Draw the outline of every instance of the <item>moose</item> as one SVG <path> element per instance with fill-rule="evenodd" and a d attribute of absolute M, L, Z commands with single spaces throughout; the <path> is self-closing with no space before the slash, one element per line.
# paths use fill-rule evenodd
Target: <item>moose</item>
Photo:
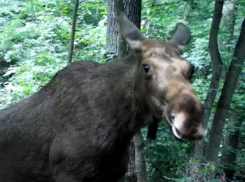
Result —
<path fill-rule="evenodd" d="M 129 146 L 133 137 L 142 127 L 151 126 L 149 132 L 154 139 L 158 121 L 166 120 L 170 127 L 173 134 L 177 139 L 185 142 L 202 139 L 206 135 L 207 127 L 203 119 L 203 105 L 196 95 L 189 80 L 191 75 L 192 65 L 185 59 L 181 57 L 182 49 L 189 43 L 191 36 L 189 28 L 181 23 L 177 25 L 173 37 L 168 42 L 147 39 L 135 25 L 123 14 L 118 17 L 120 32 L 134 53 L 120 60 L 104 64 L 93 61 L 76 61 L 57 72 L 50 82 L 33 95 L 5 108 L 0 111 L 0 182 L 7 182 L 117 182 L 123 177 L 127 170 L 127 164 L 129 160 Z"/>

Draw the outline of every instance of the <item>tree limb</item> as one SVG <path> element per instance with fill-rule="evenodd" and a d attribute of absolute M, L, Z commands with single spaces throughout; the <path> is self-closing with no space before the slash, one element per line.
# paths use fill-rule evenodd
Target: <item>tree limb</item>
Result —
<path fill-rule="evenodd" d="M 175 4 L 183 2 L 184 1 L 177 1 L 175 2 L 170 2 L 159 4 L 154 5 L 153 7 L 160 6 L 164 6 L 168 5 Z M 150 7 L 152 6 L 147 6 Z"/>
<path fill-rule="evenodd" d="M 74 44 L 75 28 L 76 27 L 77 13 L 79 4 L 79 0 L 76 0 L 73 13 L 72 27 L 71 31 L 71 35 L 70 48 L 68 58 L 68 63 L 67 61 L 68 66 L 70 63 L 71 65 L 72 59 Z"/>

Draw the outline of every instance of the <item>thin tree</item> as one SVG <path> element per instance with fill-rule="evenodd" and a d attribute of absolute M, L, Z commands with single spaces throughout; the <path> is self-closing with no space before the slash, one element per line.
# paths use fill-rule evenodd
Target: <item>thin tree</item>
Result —
<path fill-rule="evenodd" d="M 211 112 L 216 95 L 220 80 L 221 76 L 222 68 L 222 62 L 218 46 L 218 32 L 222 16 L 222 12 L 224 1 L 216 0 L 215 2 L 213 16 L 210 32 L 209 37 L 209 51 L 211 59 L 212 68 L 212 76 L 211 81 L 209 86 L 209 90 L 204 103 L 204 120 L 209 123 L 209 117 L 210 119 Z M 202 175 L 200 175 L 200 171 L 202 168 L 201 163 L 193 163 L 192 168 L 191 166 L 190 172 L 187 168 L 187 173 L 189 174 L 190 173 L 193 179 L 193 180 L 198 181 L 206 177 Z M 195 141 L 194 158 L 200 160 L 200 161 L 204 160 L 203 154 L 204 152 L 204 141 Z M 188 1 L 186 6 L 188 6 L 192 5 L 193 1 Z M 188 19 L 188 15 L 184 15 L 183 19 Z"/>
<path fill-rule="evenodd" d="M 68 60 L 67 64 L 69 65 L 70 63 L 71 65 L 72 59 L 74 44 L 75 29 L 76 27 L 77 13 L 79 4 L 79 0 L 76 0 L 74 7 L 73 16 L 72 23 L 71 32 L 71 36 L 70 47 L 68 56 Z"/>
<path fill-rule="evenodd" d="M 127 2 L 127 0 L 115 0 L 115 7 L 116 17 L 117 17 L 122 13 L 126 14 L 126 15 L 129 19 L 131 21 L 134 23 L 136 23 L 136 22 L 132 20 L 126 12 L 127 9 L 132 8 L 132 6 L 135 1 L 135 0 L 132 1 L 131 4 L 127 4 L 131 1 Z M 122 38 L 120 34 L 118 34 L 117 45 L 118 49 L 117 50 L 117 56 L 119 59 L 124 57 L 129 54 L 129 48 L 125 40 L 123 39 Z M 136 16 L 137 16 L 137 14 L 133 15 Z M 140 10 L 141 12 L 141 8 L 140 6 Z M 141 27 L 136 26 L 139 28 Z"/>
<path fill-rule="evenodd" d="M 113 56 L 115 57 L 117 55 L 118 45 L 118 25 L 116 15 L 116 7 L 115 5 L 116 1 L 114 0 L 108 0 L 107 20 L 107 31 L 106 42 L 107 56 L 109 59 L 112 55 Z"/>
<path fill-rule="evenodd" d="M 224 171 L 227 179 L 228 179 L 231 181 L 236 171 L 235 170 L 236 163 L 237 157 L 237 152 L 239 143 L 240 129 L 242 125 L 243 119 L 244 119 L 242 114 L 242 108 L 236 106 L 232 112 L 228 123 L 227 126 L 228 130 L 229 129 L 226 135 L 227 135 L 224 143 L 228 150 L 222 153 L 222 160 L 224 164 Z"/>
<path fill-rule="evenodd" d="M 108 0 L 108 12 L 107 19 L 108 17 L 107 32 L 107 49 L 108 53 L 116 54 L 117 58 L 119 59 L 124 57 L 130 53 L 129 47 L 127 45 L 124 39 L 122 39 L 120 34 L 117 33 L 119 28 L 117 22 L 117 17 L 123 12 L 128 18 L 131 21 L 140 29 L 141 27 L 141 0 Z M 146 172 L 146 166 L 144 156 L 144 143 L 143 138 L 141 132 L 140 132 L 135 135 L 130 148 L 131 148 L 130 153 L 131 154 L 128 168 L 128 172 L 123 180 L 126 181 L 135 181 L 136 176 L 138 182 L 145 182 L 147 177 Z"/>
<path fill-rule="evenodd" d="M 137 178 L 137 182 L 146 182 L 147 180 L 146 165 L 144 155 L 144 143 L 142 135 L 142 133 L 140 132 L 134 135 L 133 141 L 135 152 L 135 170 Z M 142 4 L 141 0 L 127 0 L 121 1 L 123 0 L 117 0 L 116 9 L 117 15 L 118 15 L 123 12 L 128 16 L 129 20 L 131 20 L 140 30 L 141 28 L 141 4 Z M 119 34 L 120 40 L 119 38 L 118 49 L 118 56 L 119 58 L 123 57 L 129 53 L 129 48 L 126 44 L 125 40 L 121 39 L 120 35 Z"/>
<path fill-rule="evenodd" d="M 218 89 L 221 76 L 222 69 L 222 65 L 223 65 L 219 50 L 218 43 L 218 33 L 221 20 L 222 16 L 222 12 L 224 1 L 220 0 L 216 0 L 215 2 L 213 16 L 212 23 L 210 31 L 209 40 L 209 51 L 211 59 L 212 67 L 212 76 L 211 81 L 209 86 L 209 90 L 204 103 L 204 112 L 205 112 L 204 116 L 204 120 L 208 123 L 211 113 L 211 112 L 216 95 Z M 199 159 L 203 157 L 203 141 L 197 141 L 196 140 L 195 145 L 194 157 Z"/>
<path fill-rule="evenodd" d="M 237 151 L 238 149 L 240 132 L 239 128 L 241 127 L 243 118 L 241 112 L 242 108 L 235 106 L 235 107 L 230 113 L 229 121 L 227 125 L 227 131 L 224 137 L 224 146 L 225 146 L 227 150 L 222 152 L 222 159 L 224 166 L 224 170 L 226 177 L 228 180 L 232 180 L 233 177 L 235 173 L 235 169 L 237 156 Z M 237 0 L 229 0 L 224 3 L 223 13 L 224 23 L 229 25 L 229 29 L 230 35 L 228 39 L 227 43 L 230 44 L 234 38 L 234 29 L 236 20 L 237 10 Z M 231 46 L 227 47 L 227 51 L 231 52 Z M 241 89 L 238 83 L 236 89 Z"/>
<path fill-rule="evenodd" d="M 237 42 L 235 48 L 232 60 L 230 64 L 229 68 L 223 88 L 218 103 L 216 111 L 212 125 L 211 130 L 208 147 L 207 155 L 207 159 L 213 162 L 216 162 L 218 155 L 219 148 L 222 137 L 225 119 L 230 108 L 231 100 L 237 85 L 238 79 L 241 73 L 245 58 L 245 18 L 241 26 L 241 31 Z"/>
<path fill-rule="evenodd" d="M 124 0 L 108 0 L 108 4 L 107 23 L 107 42 L 106 40 L 107 53 L 109 57 L 109 60 L 107 61 L 115 60 L 117 60 L 113 58 L 117 58 L 119 59 L 126 56 L 128 53 L 128 47 L 124 39 L 121 38 L 119 33 L 119 29 L 118 25 L 117 18 L 121 13 L 125 13 L 125 8 L 127 8 L 127 6 L 124 8 L 125 5 Z M 130 17 L 129 20 L 131 20 Z"/>
<path fill-rule="evenodd" d="M 224 2 L 223 0 L 216 0 L 215 3 L 214 7 L 213 18 L 210 31 L 209 40 L 209 51 L 211 59 L 212 67 L 212 76 L 211 81 L 209 87 L 209 91 L 204 103 L 205 113 L 204 119 L 209 122 L 209 119 L 213 105 L 216 95 L 219 85 L 221 74 L 222 69 L 222 65 L 223 65 L 219 50 L 218 43 L 218 33 L 221 20 L 222 16 L 222 13 Z"/>

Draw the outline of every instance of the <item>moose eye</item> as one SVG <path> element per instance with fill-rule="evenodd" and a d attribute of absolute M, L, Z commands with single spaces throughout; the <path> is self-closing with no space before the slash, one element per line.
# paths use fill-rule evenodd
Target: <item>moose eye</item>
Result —
<path fill-rule="evenodd" d="M 145 73 L 148 73 L 150 70 L 150 66 L 147 64 L 143 64 L 143 69 Z"/>

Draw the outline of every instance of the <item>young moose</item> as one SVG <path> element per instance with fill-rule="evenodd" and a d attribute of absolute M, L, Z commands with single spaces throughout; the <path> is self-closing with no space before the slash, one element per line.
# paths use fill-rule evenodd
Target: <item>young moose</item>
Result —
<path fill-rule="evenodd" d="M 125 16 L 121 15 L 119 19 L 120 31 L 135 53 L 123 60 L 103 65 L 92 61 L 76 62 L 58 72 L 53 79 L 38 92 L 32 96 L 20 102 L 0 111 L 0 182 L 7 182 L 116 182 L 123 177 L 127 169 L 127 163 L 129 159 L 129 145 L 132 138 L 141 128 L 152 123 L 153 119 L 157 121 L 165 118 L 171 126 L 174 136 L 180 140 L 187 141 L 203 138 L 206 132 L 206 124 L 202 120 L 203 106 L 195 94 L 188 80 L 190 76 L 191 64 L 180 56 L 181 49 L 190 41 L 190 31 L 185 25 L 179 24 L 172 39 L 168 42 L 164 42 L 146 39 L 140 32 Z"/>

